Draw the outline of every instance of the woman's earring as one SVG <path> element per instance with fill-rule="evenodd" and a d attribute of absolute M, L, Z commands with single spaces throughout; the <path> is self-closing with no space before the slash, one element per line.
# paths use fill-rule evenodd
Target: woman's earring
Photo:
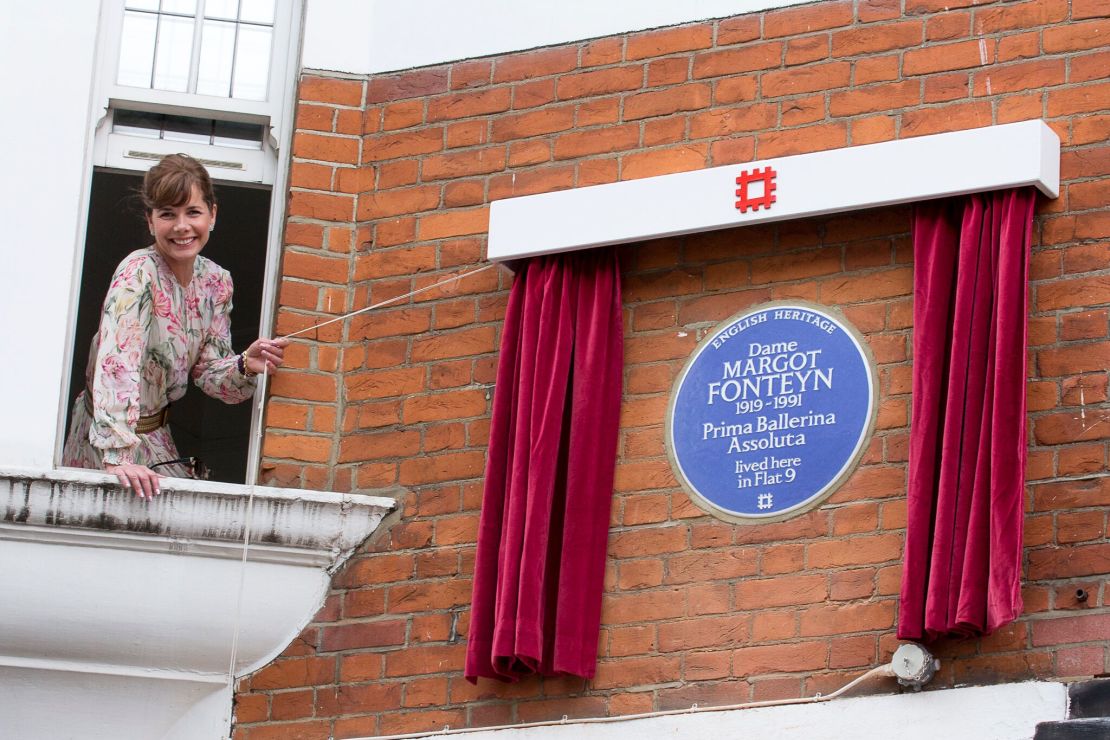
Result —
<path fill-rule="evenodd" d="M 211 223 L 208 230 L 210 233 L 214 231 L 214 223 L 212 225 Z"/>

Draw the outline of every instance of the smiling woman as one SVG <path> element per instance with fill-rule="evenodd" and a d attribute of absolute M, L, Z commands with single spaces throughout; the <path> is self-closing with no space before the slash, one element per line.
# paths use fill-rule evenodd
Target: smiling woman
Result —
<path fill-rule="evenodd" d="M 120 483 L 146 499 L 160 492 L 159 474 L 151 468 L 173 461 L 160 472 L 177 477 L 195 477 L 197 470 L 181 461 L 166 423 L 170 404 L 184 396 L 190 378 L 208 395 L 228 403 L 239 403 L 253 395 L 256 373 L 275 370 L 282 364 L 284 340 L 257 339 L 239 356 L 231 348 L 230 321 L 233 288 L 230 273 L 200 255 L 215 225 L 217 208 L 210 179 L 203 166 L 187 155 L 167 155 L 144 178 L 142 196 L 153 245 L 130 253 L 115 270 L 103 307 L 98 334 L 93 340 L 86 375 L 86 387 L 77 396 L 63 456 L 63 465 L 104 469 L 118 476 Z"/>

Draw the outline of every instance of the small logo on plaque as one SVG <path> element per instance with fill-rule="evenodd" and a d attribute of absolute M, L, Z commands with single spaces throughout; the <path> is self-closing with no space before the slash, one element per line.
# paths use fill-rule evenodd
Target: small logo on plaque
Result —
<path fill-rule="evenodd" d="M 735 206 L 741 213 L 746 213 L 750 209 L 757 212 L 761 207 L 767 211 L 776 201 L 776 171 L 769 165 L 764 168 L 756 168 L 751 171 L 743 170 L 735 181 L 738 187 L 735 192 L 737 198 Z"/>
<path fill-rule="evenodd" d="M 699 345 L 676 380 L 667 417 L 666 444 L 677 477 L 697 505 L 715 516 L 742 524 L 785 519 L 817 505 L 840 485 L 858 462 L 873 429 L 876 410 L 876 370 L 861 336 L 837 313 L 816 304 L 796 301 L 762 305 L 740 314 L 716 327 Z"/>

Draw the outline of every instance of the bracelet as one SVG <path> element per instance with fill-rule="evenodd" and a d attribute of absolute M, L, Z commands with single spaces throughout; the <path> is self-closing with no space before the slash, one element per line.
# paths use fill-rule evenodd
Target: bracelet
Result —
<path fill-rule="evenodd" d="M 237 368 L 241 375 L 248 378 L 254 377 L 258 374 L 249 370 L 246 365 L 245 358 L 245 354 L 242 353 L 237 356 Z"/>

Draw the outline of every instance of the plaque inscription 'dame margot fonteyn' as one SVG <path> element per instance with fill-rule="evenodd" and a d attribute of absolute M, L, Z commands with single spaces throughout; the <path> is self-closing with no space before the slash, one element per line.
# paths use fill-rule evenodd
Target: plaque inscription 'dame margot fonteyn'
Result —
<path fill-rule="evenodd" d="M 704 338 L 686 364 L 674 385 L 667 416 L 666 445 L 676 476 L 697 505 L 717 517 L 742 524 L 781 520 L 808 510 L 830 495 L 851 472 L 863 452 L 873 429 L 876 412 L 875 366 L 860 334 L 842 317 L 828 308 L 801 301 L 763 304 L 723 322 Z"/>

